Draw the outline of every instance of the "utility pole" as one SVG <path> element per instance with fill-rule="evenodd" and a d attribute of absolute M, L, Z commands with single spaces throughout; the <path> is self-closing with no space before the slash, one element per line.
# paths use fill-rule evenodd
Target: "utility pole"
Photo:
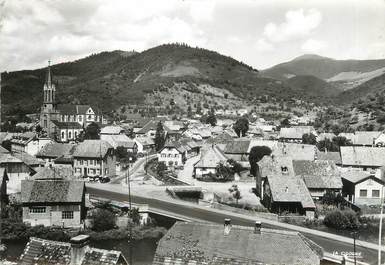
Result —
<path fill-rule="evenodd" d="M 2 107 L 1 109 L 2 104 L 1 99 L 2 81 L 1 77 L 2 73 L 0 71 L 0 133 L 2 130 L 2 114 L 1 116 L 2 112 Z"/>
<path fill-rule="evenodd" d="M 128 167 L 127 172 L 127 183 L 128 187 L 129 205 L 129 210 L 131 221 L 130 219 L 129 228 L 129 249 L 130 253 L 129 260 L 129 264 L 131 265 L 133 264 L 132 241 L 132 225 L 133 221 L 132 214 L 132 204 L 131 197 L 130 178 L 129 171 L 130 167 L 130 161 Z M 131 157 L 128 160 L 131 161 Z"/>
<path fill-rule="evenodd" d="M 380 217 L 379 230 L 378 247 L 378 265 L 381 265 L 381 254 L 382 242 L 381 244 L 382 236 L 382 225 L 384 202 L 384 187 L 381 187 L 381 204 Z"/>
<path fill-rule="evenodd" d="M 357 256 L 356 253 L 356 238 L 358 234 L 358 231 L 354 231 L 353 233 L 352 231 L 354 246 L 353 252 L 354 258 L 354 265 L 358 264 L 355 262 L 357 262 L 356 257 Z"/>

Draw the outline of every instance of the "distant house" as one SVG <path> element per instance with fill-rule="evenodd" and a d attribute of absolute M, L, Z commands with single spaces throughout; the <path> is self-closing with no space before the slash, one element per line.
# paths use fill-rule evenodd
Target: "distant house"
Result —
<path fill-rule="evenodd" d="M 106 176 L 110 177 L 115 176 L 116 172 L 116 157 L 114 152 L 114 148 L 107 142 L 102 140 L 86 140 L 78 145 L 77 145 L 73 153 L 74 163 L 74 170 L 75 176 L 80 176 L 84 177 L 91 176 Z"/>
<path fill-rule="evenodd" d="M 153 139 L 149 137 L 141 137 L 139 138 L 135 138 L 134 141 L 137 145 L 137 152 L 142 154 L 146 153 L 150 153 L 154 151 L 155 151 L 155 143 Z"/>
<path fill-rule="evenodd" d="M 30 175 L 35 173 L 35 170 L 29 166 L 24 162 L 20 159 L 14 156 L 9 153 L 0 153 L 0 169 L 4 169 L 6 170 L 9 181 L 8 182 L 8 192 L 14 193 L 15 192 L 20 192 L 21 188 L 21 181 L 29 177 Z"/>
<path fill-rule="evenodd" d="M 347 133 L 341 132 L 343 133 L 339 133 L 338 136 L 340 137 L 344 137 L 348 140 L 353 144 L 355 140 L 355 134 L 353 133 Z"/>
<path fill-rule="evenodd" d="M 48 179 L 46 180 L 23 180 L 21 186 L 21 193 L 23 213 L 23 222 L 34 226 L 38 225 L 51 226 L 74 227 L 80 227 L 86 215 L 85 204 L 85 185 L 83 181 L 72 181 L 60 179 Z"/>
<path fill-rule="evenodd" d="M 101 129 L 100 133 L 101 137 L 103 135 L 117 135 L 124 134 L 124 130 L 125 131 L 122 127 L 118 126 L 106 126 Z"/>
<path fill-rule="evenodd" d="M 375 146 L 377 138 L 383 138 L 384 136 L 383 137 L 384 134 L 380 131 L 356 131 L 353 143 L 353 145 L 358 146 Z"/>
<path fill-rule="evenodd" d="M 343 196 L 349 201 L 357 205 L 377 205 L 381 204 L 381 191 L 385 185 L 384 181 L 376 177 L 368 172 L 351 169 L 347 171 L 342 172 L 343 190 Z"/>
<path fill-rule="evenodd" d="M 309 218 L 314 218 L 315 208 L 316 208 L 310 193 L 303 179 L 295 176 L 292 159 L 291 157 L 284 156 L 280 157 L 270 156 L 265 156 L 259 163 L 260 172 L 257 178 L 256 190 L 261 194 L 261 201 L 270 211 L 278 214 L 289 213 L 304 215 Z"/>
<path fill-rule="evenodd" d="M 206 150 L 202 151 L 200 160 L 194 164 L 194 168 L 193 175 L 196 179 L 203 179 L 211 174 L 216 174 L 217 172 L 217 166 L 221 163 L 225 164 L 228 159 L 227 158 L 217 146 L 213 145 Z"/>
<path fill-rule="evenodd" d="M 362 170 L 367 171 L 378 176 L 381 172 L 380 168 L 385 165 L 385 147 L 377 147 L 355 146 L 340 146 L 341 160 L 341 166 L 351 168 L 358 168 Z"/>
<path fill-rule="evenodd" d="M 296 127 L 282 128 L 281 128 L 279 136 L 280 141 L 285 142 L 289 142 L 302 143 L 302 138 L 304 134 L 313 134 L 317 137 L 316 132 L 313 126 L 294 126 Z"/>
<path fill-rule="evenodd" d="M 318 142 L 323 141 L 327 139 L 329 139 L 331 142 L 333 138 L 337 136 L 333 133 L 321 133 L 316 137 L 316 141 Z"/>
<path fill-rule="evenodd" d="M 303 180 L 311 195 L 313 199 L 321 199 L 326 192 L 330 191 L 336 194 L 342 192 L 342 185 L 341 174 L 339 170 L 333 162 L 327 161 L 319 161 L 293 160 L 293 165 L 295 176 Z"/>
<path fill-rule="evenodd" d="M 32 237 L 29 240 L 20 258 L 20 264 L 34 264 L 38 265 L 49 264 L 72 265 L 83 264 L 90 264 L 117 265 L 128 265 L 128 263 L 123 255 L 120 251 L 100 249 L 89 246 L 89 235 L 79 235 L 70 239 L 70 243 L 64 242 L 54 241 Z"/>
<path fill-rule="evenodd" d="M 42 159 L 45 163 L 46 167 L 47 166 L 54 164 L 55 160 L 61 157 L 66 156 L 72 156 L 76 146 L 75 144 L 67 143 L 59 143 L 53 142 L 49 144 L 48 144 L 41 149 L 36 155 L 37 158 Z"/>
<path fill-rule="evenodd" d="M 52 122 L 52 127 L 54 131 L 55 139 L 56 141 L 64 143 L 74 141 L 77 139 L 83 130 L 82 126 L 77 122 L 62 122 L 54 120 Z"/>
<path fill-rule="evenodd" d="M 169 142 L 164 145 L 164 147 L 159 151 L 158 156 L 158 160 L 159 162 L 163 162 L 169 167 L 176 167 L 183 166 L 187 158 L 187 146 L 181 145 L 180 143 L 174 142 Z"/>
<path fill-rule="evenodd" d="M 14 152 L 24 152 L 34 156 L 47 144 L 52 142 L 53 141 L 49 138 L 38 138 L 36 134 L 32 132 L 26 132 L 26 133 L 15 135 L 12 137 L 11 144 L 11 151 Z"/>
<path fill-rule="evenodd" d="M 100 139 L 105 141 L 109 143 L 115 149 L 119 147 L 124 147 L 129 152 L 133 153 L 137 153 L 138 149 L 137 144 L 134 140 L 129 138 L 129 137 L 124 134 L 102 134 L 100 138 Z"/>
<path fill-rule="evenodd" d="M 153 139 L 155 138 L 156 131 L 159 121 L 155 120 L 151 120 L 147 122 L 142 128 L 135 132 L 136 137 L 149 137 Z"/>
<path fill-rule="evenodd" d="M 194 222 L 188 223 L 177 222 L 158 243 L 153 263 L 154 265 L 167 264 L 260 264 L 315 265 L 320 264 L 323 254 L 323 249 L 307 238 L 298 232 L 261 228 L 261 223 L 256 223 L 254 228 L 250 227 L 231 225 L 231 219 L 226 219 L 224 225 Z"/>

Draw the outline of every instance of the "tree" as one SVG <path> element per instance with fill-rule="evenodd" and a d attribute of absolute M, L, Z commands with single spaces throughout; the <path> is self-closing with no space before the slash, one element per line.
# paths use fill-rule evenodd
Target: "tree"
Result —
<path fill-rule="evenodd" d="M 115 214 L 110 211 L 106 209 L 100 208 L 98 208 L 94 213 L 92 216 L 92 221 L 93 225 L 92 229 L 95 231 L 99 232 L 109 230 L 115 228 Z"/>
<path fill-rule="evenodd" d="M 302 141 L 305 145 L 306 144 L 316 145 L 317 142 L 316 137 L 315 135 L 311 133 L 307 133 L 302 136 Z"/>
<path fill-rule="evenodd" d="M 212 125 L 210 126 L 215 126 L 217 122 L 217 120 L 213 112 L 211 112 L 207 117 L 206 119 L 206 123 Z"/>
<path fill-rule="evenodd" d="M 167 167 L 165 163 L 166 162 L 159 162 L 157 165 L 156 169 L 157 173 L 158 176 L 162 178 L 163 177 L 164 177 L 166 170 L 167 172 Z"/>
<path fill-rule="evenodd" d="M 230 189 L 229 187 L 229 192 L 231 193 L 233 197 L 236 201 L 237 206 L 238 204 L 239 199 L 243 198 L 242 197 L 239 188 L 238 190 L 238 186 L 235 184 L 234 183 L 231 187 Z"/>
<path fill-rule="evenodd" d="M 100 135 L 99 137 L 100 132 L 100 128 L 98 124 L 93 122 L 92 121 L 85 129 L 84 138 L 87 139 L 100 139 Z"/>
<path fill-rule="evenodd" d="M 127 160 L 128 158 L 128 154 L 127 149 L 122 146 L 118 146 L 116 149 L 115 155 L 116 153 L 117 160 L 121 162 Z"/>
<path fill-rule="evenodd" d="M 35 130 L 37 134 L 40 134 L 42 131 L 42 127 L 38 124 L 37 126 L 36 124 Z"/>
<path fill-rule="evenodd" d="M 155 145 L 156 151 L 160 151 L 163 147 L 165 142 L 165 134 L 163 126 L 161 122 L 159 121 L 157 125 L 155 137 Z"/>
<path fill-rule="evenodd" d="M 11 151 L 11 145 L 12 147 L 11 140 L 6 140 L 2 142 L 1 146 L 6 149 L 6 150 Z"/>
<path fill-rule="evenodd" d="M 238 136 L 238 137 L 245 136 L 247 132 L 249 129 L 249 122 L 247 118 L 245 117 L 240 117 L 236 122 L 233 127 L 234 130 Z"/>
<path fill-rule="evenodd" d="M 281 127 L 289 127 L 290 126 L 290 122 L 288 118 L 286 118 L 282 120 L 281 123 Z"/>
<path fill-rule="evenodd" d="M 266 155 L 270 155 L 272 152 L 272 151 L 269 147 L 265 146 L 253 146 L 250 151 L 249 157 L 250 169 L 250 173 L 254 176 L 256 176 L 259 169 L 259 167 L 257 163 Z"/>

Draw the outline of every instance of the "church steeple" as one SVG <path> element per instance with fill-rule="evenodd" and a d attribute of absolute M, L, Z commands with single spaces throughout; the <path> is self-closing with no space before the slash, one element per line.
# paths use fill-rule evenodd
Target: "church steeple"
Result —
<path fill-rule="evenodd" d="M 54 109 L 55 105 L 55 99 L 56 89 L 55 85 L 52 80 L 51 66 L 51 62 L 49 61 L 48 60 L 48 64 L 46 77 L 43 91 L 44 93 L 43 94 L 44 98 L 43 99 L 43 103 L 47 109 Z"/>

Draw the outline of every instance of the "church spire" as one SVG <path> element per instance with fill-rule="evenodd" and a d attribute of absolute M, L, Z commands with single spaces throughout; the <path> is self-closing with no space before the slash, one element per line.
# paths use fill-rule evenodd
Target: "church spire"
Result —
<path fill-rule="evenodd" d="M 52 82 L 51 67 L 51 62 L 52 61 L 48 60 L 48 65 L 46 78 L 46 82 L 47 86 L 51 86 Z"/>

